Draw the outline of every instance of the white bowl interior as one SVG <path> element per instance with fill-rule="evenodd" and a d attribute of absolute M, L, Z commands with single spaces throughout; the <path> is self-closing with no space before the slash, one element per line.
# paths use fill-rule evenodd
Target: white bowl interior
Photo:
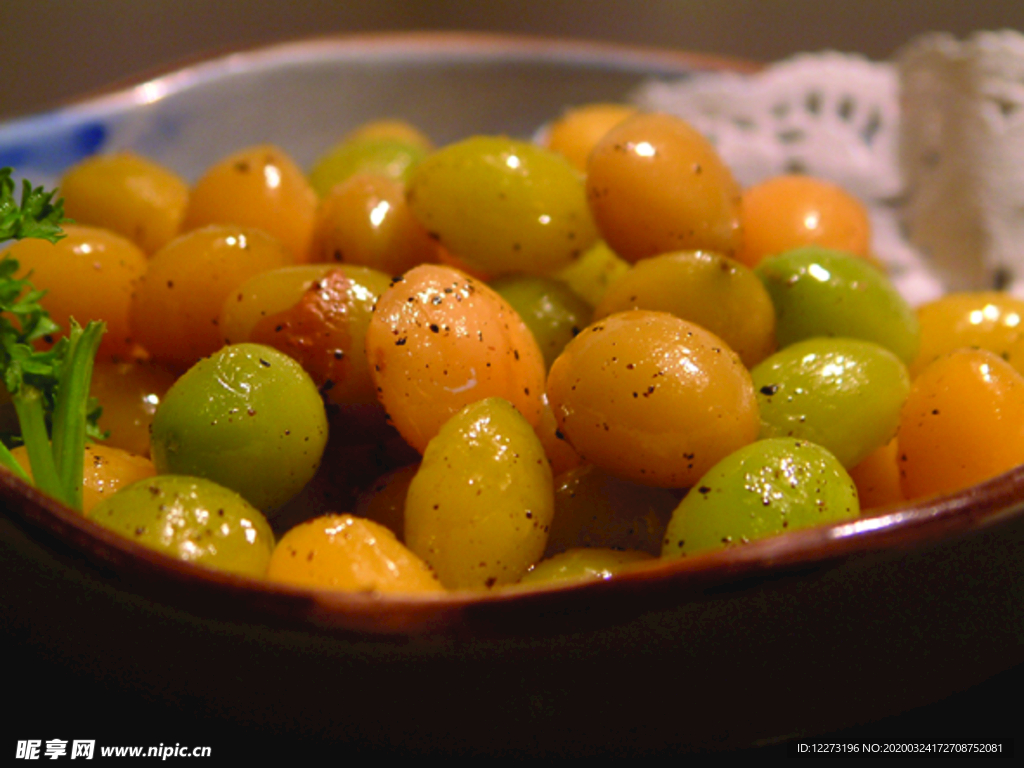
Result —
<path fill-rule="evenodd" d="M 545 122 L 572 104 L 623 99 L 641 82 L 652 77 L 685 75 L 702 61 L 691 57 L 594 44 L 554 44 L 542 41 L 453 35 L 414 35 L 310 41 L 239 53 L 192 66 L 117 92 L 45 114 L 0 125 L 0 166 L 12 166 L 35 183 L 54 184 L 65 167 L 93 152 L 130 149 L 165 164 L 192 181 L 213 161 L 244 146 L 266 142 L 278 144 L 305 167 L 349 130 L 363 122 L 384 117 L 407 119 L 439 143 L 482 132 L 529 137 Z"/>

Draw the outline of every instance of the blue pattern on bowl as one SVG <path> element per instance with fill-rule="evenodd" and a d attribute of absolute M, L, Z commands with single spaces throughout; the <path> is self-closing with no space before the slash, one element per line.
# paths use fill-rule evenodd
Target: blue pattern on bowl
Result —
<path fill-rule="evenodd" d="M 56 176 L 65 168 L 92 154 L 103 151 L 109 132 L 109 127 L 100 121 L 91 121 L 78 124 L 65 122 L 57 119 L 54 132 L 41 132 L 22 142 L 13 141 L 5 145 L 0 143 L 0 167 L 14 167 L 26 174 L 32 172 L 36 175 Z"/>

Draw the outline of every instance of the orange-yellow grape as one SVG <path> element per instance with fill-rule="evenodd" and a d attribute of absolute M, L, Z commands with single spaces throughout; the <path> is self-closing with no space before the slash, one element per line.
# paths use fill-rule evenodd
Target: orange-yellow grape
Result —
<path fill-rule="evenodd" d="M 444 423 L 426 449 L 418 471 L 409 486 L 405 509 L 405 539 L 409 547 L 433 567 L 443 585 L 451 589 L 478 588 L 515 583 L 543 554 L 553 513 L 552 475 L 537 437 L 522 415 L 505 399 L 494 397 L 470 404 Z"/>
<path fill-rule="evenodd" d="M 398 275 L 422 263 L 436 262 L 438 246 L 418 221 L 413 217 L 405 200 L 404 185 L 399 181 L 379 174 L 359 173 L 338 184 L 323 200 L 318 208 L 310 259 L 314 262 L 331 262 L 367 266 L 391 275 Z"/>
<path fill-rule="evenodd" d="M 300 362 L 330 402 L 340 405 L 377 402 L 375 388 L 367 365 L 364 342 L 374 304 L 389 284 L 389 276 L 367 267 L 308 264 L 275 269 L 255 275 L 231 291 L 222 308 L 219 325 L 225 341 L 231 343 L 250 341 L 270 345 Z"/>
<path fill-rule="evenodd" d="M 606 133 L 627 118 L 636 113 L 636 108 L 624 104 L 602 103 L 594 103 L 570 109 L 557 120 L 551 124 L 547 132 L 545 143 L 548 148 L 562 154 L 576 167 L 581 171 L 585 171 L 588 157 L 593 148 Z"/>
<path fill-rule="evenodd" d="M 230 225 L 260 229 L 277 239 L 292 253 L 294 262 L 301 263 L 308 261 L 317 204 L 317 197 L 302 171 L 284 151 L 272 145 L 259 145 L 242 150 L 222 160 L 208 169 L 193 188 L 183 223 L 183 230 L 191 230 L 211 224 Z"/>
<path fill-rule="evenodd" d="M 558 430 L 558 424 L 545 393 L 540 420 L 535 427 L 535 432 L 540 440 L 552 469 L 553 474 L 557 476 L 582 464 L 582 459 L 579 455 L 565 439 Z"/>
<path fill-rule="evenodd" d="M 910 366 L 911 377 L 915 377 L 930 363 L 941 356 L 962 347 L 976 347 L 989 350 L 1006 360 L 1019 372 L 1024 374 L 1024 301 L 1005 293 L 989 291 L 950 294 L 918 307 L 917 314 L 921 330 L 921 344 L 919 353 Z"/>
<path fill-rule="evenodd" d="M 870 258 L 871 226 L 864 205 L 840 187 L 828 181 L 801 175 L 787 175 L 773 178 L 744 190 L 741 206 L 742 244 L 735 258 L 753 268 L 765 257 L 803 246 L 814 245 L 852 253 L 861 257 Z"/>
<path fill-rule="evenodd" d="M 97 361 L 94 366 L 91 384 L 91 394 L 103 409 L 98 426 L 110 434 L 103 444 L 122 449 L 138 455 L 148 456 L 150 451 L 150 426 L 155 412 L 164 395 L 176 379 L 175 374 L 167 368 L 154 363 L 144 362 L 113 362 Z"/>
<path fill-rule="evenodd" d="M 267 573 L 268 579 L 300 586 L 370 593 L 439 593 L 444 591 L 433 572 L 421 559 L 398 541 L 390 530 L 372 521 L 345 514 L 320 517 L 296 526 L 283 536 L 272 554 Z"/>
<path fill-rule="evenodd" d="M 1024 462 L 1024 378 L 1000 357 L 986 350 L 958 350 L 938 359 L 925 368 L 914 381 L 902 413 L 898 436 L 898 446 L 902 488 L 907 500 L 960 490 L 998 475 Z"/>
<path fill-rule="evenodd" d="M 405 504 L 409 486 L 419 469 L 419 463 L 414 463 L 387 473 L 378 478 L 370 488 L 359 495 L 356 501 L 354 512 L 360 517 L 372 520 L 384 526 L 393 532 L 399 540 L 404 539 L 404 524 Z"/>
<path fill-rule="evenodd" d="M 247 279 L 261 272 L 289 265 L 294 261 L 291 253 L 272 237 L 259 230 L 230 226 L 213 225 L 189 232 L 174 240 L 150 259 L 147 270 L 138 283 L 131 302 L 131 324 L 135 339 L 158 361 L 185 368 L 220 348 L 224 341 L 219 328 L 220 313 L 229 294 Z"/>
<path fill-rule="evenodd" d="M 732 256 L 740 245 L 740 188 L 710 142 L 686 121 L 673 116 L 654 113 L 642 113 L 625 120 L 606 134 L 594 148 L 588 160 L 586 185 L 589 204 L 600 233 L 611 248 L 626 260 L 634 262 L 658 254 L 681 250 L 706 249 Z"/>
<path fill-rule="evenodd" d="M 491 396 L 509 400 L 534 427 L 540 419 L 544 386 L 544 361 L 533 335 L 512 308 L 493 290 L 458 270 L 438 265 L 421 265 L 397 279 L 378 301 L 366 337 L 367 356 L 378 395 L 396 428 L 411 445 L 422 452 L 446 420 L 467 405 Z"/>
<path fill-rule="evenodd" d="M 120 152 L 115 154 L 91 156 L 76 164 L 65 173 L 59 187 L 64 203 L 65 214 L 77 223 L 109 229 L 131 240 L 146 253 L 153 253 L 178 234 L 189 198 L 189 186 L 175 173 L 157 163 L 129 152 Z"/>
<path fill-rule="evenodd" d="M 20 263 L 19 277 L 28 276 L 36 288 L 47 292 L 40 302 L 54 320 L 66 332 L 72 317 L 82 326 L 93 319 L 106 322 L 106 330 L 97 355 L 98 359 L 131 359 L 134 349 L 129 314 L 133 291 L 147 268 L 147 259 L 141 249 L 126 238 L 107 230 L 91 227 L 69 225 L 64 228 L 66 236 L 55 244 L 39 239 L 25 239 L 14 244 L 5 254 Z"/>
<path fill-rule="evenodd" d="M 87 516 L 99 502 L 114 495 L 118 490 L 135 482 L 156 475 L 156 470 L 149 459 L 112 446 L 93 444 L 86 444 L 83 466 L 82 497 L 82 513 Z M 32 473 L 27 451 L 23 445 L 12 449 L 12 454 L 21 467 L 32 477 Z"/>
<path fill-rule="evenodd" d="M 752 270 L 740 263 L 716 253 L 705 251 L 684 251 L 644 259 L 610 286 L 593 314 L 595 320 L 616 312 L 634 309 L 664 311 L 697 324 L 719 336 L 735 350 L 748 368 L 753 368 L 775 350 L 775 308 L 765 286 Z"/>
<path fill-rule="evenodd" d="M 901 486 L 897 439 L 893 438 L 890 442 L 874 451 L 848 472 L 856 484 L 861 511 L 867 511 L 905 501 Z"/>
<path fill-rule="evenodd" d="M 431 151 L 434 147 L 433 143 L 427 136 L 414 126 L 405 121 L 396 119 L 383 119 L 369 122 L 361 125 L 344 136 L 344 142 L 354 142 L 365 139 L 385 139 L 398 141 L 409 145 L 416 146 L 425 151 Z"/>
<path fill-rule="evenodd" d="M 139 480 L 154 476 L 156 472 L 154 465 L 149 459 L 111 446 L 95 444 L 86 446 L 83 479 L 83 513 L 88 515 L 97 504 L 113 495 L 119 490 Z"/>
<path fill-rule="evenodd" d="M 663 312 L 635 310 L 614 314 L 592 324 L 572 340 L 550 370 L 546 391 L 561 431 L 583 459 L 621 477 L 647 485 L 687 488 L 723 457 L 756 439 L 761 424 L 751 377 L 737 355 L 719 337 L 694 324 Z"/>

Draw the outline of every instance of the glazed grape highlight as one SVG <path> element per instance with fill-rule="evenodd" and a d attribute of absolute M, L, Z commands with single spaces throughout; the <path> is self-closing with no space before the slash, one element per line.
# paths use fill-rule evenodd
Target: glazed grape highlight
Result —
<path fill-rule="evenodd" d="M 393 119 L 360 126 L 304 172 L 277 146 L 247 147 L 215 164 L 191 187 L 165 167 L 128 153 L 89 158 L 68 171 L 60 186 L 71 225 L 61 242 L 18 241 L 5 252 L 46 294 L 40 302 L 55 320 L 107 323 L 91 382 L 108 438 L 85 447 L 84 515 L 134 541 L 199 565 L 295 585 L 371 593 L 438 594 L 600 578 L 662 558 L 690 557 L 968 487 L 1024 463 L 1024 356 L 1019 326 L 1024 304 L 1003 294 L 959 294 L 913 310 L 892 286 L 871 250 L 869 219 L 859 201 L 826 180 L 787 175 L 742 190 L 709 141 L 679 118 L 602 104 L 569 109 L 534 144 L 502 136 L 473 136 L 437 149 L 417 128 Z"/>

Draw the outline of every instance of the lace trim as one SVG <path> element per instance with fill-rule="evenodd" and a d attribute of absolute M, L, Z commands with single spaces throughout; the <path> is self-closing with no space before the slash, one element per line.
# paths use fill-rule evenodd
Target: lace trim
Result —
<path fill-rule="evenodd" d="M 963 42 L 942 34 L 925 35 L 906 46 L 892 63 L 871 62 L 859 56 L 830 52 L 800 55 L 774 65 L 753 76 L 710 72 L 676 82 L 648 82 L 632 96 L 643 109 L 671 112 L 685 118 L 711 138 L 742 184 L 748 185 L 781 173 L 803 172 L 835 181 L 866 202 L 875 228 L 874 246 L 901 291 L 916 304 L 948 291 L 1003 287 L 1024 296 L 1024 34 L 1007 31 L 979 33 Z"/>

